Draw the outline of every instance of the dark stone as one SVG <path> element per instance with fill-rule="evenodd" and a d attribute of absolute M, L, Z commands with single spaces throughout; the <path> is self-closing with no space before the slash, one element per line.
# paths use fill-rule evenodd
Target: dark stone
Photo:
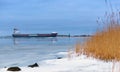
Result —
<path fill-rule="evenodd" d="M 29 65 L 27 66 L 29 67 L 33 67 L 31 68 L 35 67 L 39 67 L 39 66 L 36 62 L 35 64 Z"/>
<path fill-rule="evenodd" d="M 22 70 L 18 67 L 10 67 L 6 70 L 9 71 L 20 71 Z"/>
<path fill-rule="evenodd" d="M 62 57 L 57 57 L 57 59 L 62 59 Z"/>

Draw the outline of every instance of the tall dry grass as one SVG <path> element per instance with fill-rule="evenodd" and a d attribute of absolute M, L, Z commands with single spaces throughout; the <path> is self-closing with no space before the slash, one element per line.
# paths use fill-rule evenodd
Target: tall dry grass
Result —
<path fill-rule="evenodd" d="M 89 55 L 87 56 L 92 56 L 99 59 L 107 61 L 118 60 L 120 60 L 120 25 L 116 24 L 114 25 L 112 25 L 100 32 L 97 32 L 95 35 L 85 42 L 84 47 L 84 54 Z"/>
<path fill-rule="evenodd" d="M 74 50 L 77 56 L 81 55 L 83 52 L 82 45 L 79 43 L 78 42 L 75 46 L 75 50 Z"/>
<path fill-rule="evenodd" d="M 95 57 L 95 58 L 107 61 L 110 61 L 115 60 L 120 61 L 120 21 L 119 23 L 120 14 L 119 12 L 117 13 L 112 12 L 111 14 L 107 15 L 106 14 L 106 19 L 102 22 L 100 22 L 105 24 L 103 28 L 100 29 L 102 30 L 97 31 L 92 37 L 87 39 L 82 46 L 83 48 L 83 52 L 85 55 Z M 76 50 L 79 50 L 77 51 L 75 52 L 81 52 L 79 51 L 81 48 L 80 45 L 76 44 Z M 78 49 L 79 47 L 80 49 Z"/>

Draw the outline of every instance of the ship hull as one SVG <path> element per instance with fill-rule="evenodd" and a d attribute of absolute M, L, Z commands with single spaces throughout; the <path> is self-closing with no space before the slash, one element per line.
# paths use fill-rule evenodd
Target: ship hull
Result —
<path fill-rule="evenodd" d="M 57 33 L 52 33 L 48 34 L 12 34 L 13 37 L 56 37 L 57 35 Z"/>

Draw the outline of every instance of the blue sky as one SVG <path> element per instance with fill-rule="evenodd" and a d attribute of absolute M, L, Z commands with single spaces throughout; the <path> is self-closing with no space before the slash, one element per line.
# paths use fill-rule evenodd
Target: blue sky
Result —
<path fill-rule="evenodd" d="M 54 26 L 60 28 L 57 26 L 73 26 L 74 28 L 74 25 L 78 27 L 88 27 L 90 26 L 92 28 L 97 26 L 96 21 L 97 17 L 101 17 L 104 16 L 105 11 L 109 11 L 108 7 L 105 4 L 105 0 L 0 0 L 0 28 L 3 30 L 0 30 L 0 31 L 5 30 L 10 30 L 10 28 L 18 27 L 19 28 L 23 26 L 26 28 L 27 28 L 29 24 L 29 29 L 33 27 L 32 26 L 37 24 L 37 25 L 41 26 L 48 25 L 49 27 L 53 27 Z M 120 9 L 120 1 L 118 0 L 111 0 L 111 2 L 113 6 L 114 9 Z"/>

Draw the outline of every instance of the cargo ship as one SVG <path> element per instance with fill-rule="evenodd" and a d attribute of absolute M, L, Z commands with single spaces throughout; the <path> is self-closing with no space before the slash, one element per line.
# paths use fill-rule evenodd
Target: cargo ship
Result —
<path fill-rule="evenodd" d="M 19 33 L 18 29 L 14 28 L 14 31 L 12 35 L 14 37 L 56 37 L 58 33 L 54 32 L 45 34 L 23 34 Z"/>

